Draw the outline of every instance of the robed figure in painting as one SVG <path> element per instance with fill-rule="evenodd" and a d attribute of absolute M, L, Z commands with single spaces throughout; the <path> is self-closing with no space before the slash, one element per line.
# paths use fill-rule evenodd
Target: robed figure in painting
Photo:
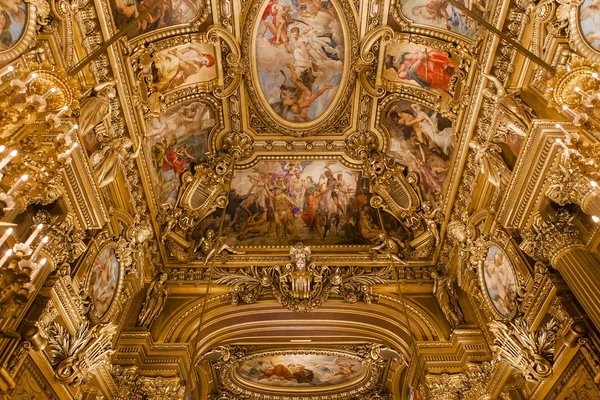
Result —
<path fill-rule="evenodd" d="M 389 54 L 386 57 L 386 69 L 392 68 L 396 70 L 399 79 L 404 80 L 411 80 L 415 82 L 420 86 L 426 89 L 447 91 L 450 79 L 455 73 L 455 67 L 446 54 L 437 50 L 405 52 L 396 57 Z"/>

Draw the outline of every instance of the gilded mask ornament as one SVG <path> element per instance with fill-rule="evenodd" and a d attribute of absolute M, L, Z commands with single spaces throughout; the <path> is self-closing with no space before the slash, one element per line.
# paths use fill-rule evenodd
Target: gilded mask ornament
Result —
<path fill-rule="evenodd" d="M 308 312 L 318 307 L 329 298 L 331 294 L 340 295 L 346 301 L 352 303 L 360 301 L 369 303 L 373 300 L 372 285 L 386 283 L 391 277 L 391 267 L 387 267 L 377 270 L 369 271 L 361 267 L 332 267 L 317 265 L 311 262 L 311 249 L 299 242 L 290 249 L 290 263 L 283 267 L 252 267 L 248 270 L 236 270 L 235 274 L 223 269 L 218 269 L 214 272 L 215 278 L 215 283 L 230 286 L 232 305 L 238 305 L 240 300 L 245 303 L 254 303 L 270 288 L 272 293 L 280 304 L 293 311 Z"/>

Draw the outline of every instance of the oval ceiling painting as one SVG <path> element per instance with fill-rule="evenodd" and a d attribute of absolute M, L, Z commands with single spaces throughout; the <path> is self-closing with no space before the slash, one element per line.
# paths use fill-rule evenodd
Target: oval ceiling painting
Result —
<path fill-rule="evenodd" d="M 596 50 L 600 50 L 600 14 L 598 11 L 598 5 L 596 0 L 584 0 L 580 7 L 579 14 L 580 25 L 582 32 L 590 46 Z"/>
<path fill-rule="evenodd" d="M 326 388 L 331 389 L 335 386 L 347 386 L 360 380 L 366 373 L 361 362 L 357 359 L 339 355 L 313 354 L 296 354 L 292 353 L 280 355 L 264 355 L 246 360 L 236 369 L 236 373 L 242 382 L 250 386 L 262 385 L 272 387 L 278 387 L 302 391 L 302 388 Z"/>
<path fill-rule="evenodd" d="M 511 316 L 516 310 L 517 285 L 514 273 L 509 260 L 503 250 L 495 246 L 490 246 L 483 265 L 483 272 L 485 285 L 493 306 L 501 315 L 507 318 Z"/>
<path fill-rule="evenodd" d="M 114 247 L 105 247 L 96 257 L 91 268 L 90 291 L 90 295 L 93 306 L 91 313 L 95 319 L 100 320 L 107 314 L 118 290 L 120 271 L 119 263 L 116 257 L 116 251 Z"/>
<path fill-rule="evenodd" d="M 24 1 L 14 0 L 4 1 L 0 4 L 0 51 L 8 50 L 8 49 L 16 44 L 22 36 L 25 29 L 27 14 L 27 6 Z"/>
<path fill-rule="evenodd" d="M 333 103 L 343 81 L 346 42 L 344 27 L 335 1 L 309 2 L 267 0 L 260 9 L 254 31 L 254 48 L 255 54 L 254 75 L 258 80 L 263 103 L 279 119 L 286 123 L 309 123 L 324 116 Z"/>

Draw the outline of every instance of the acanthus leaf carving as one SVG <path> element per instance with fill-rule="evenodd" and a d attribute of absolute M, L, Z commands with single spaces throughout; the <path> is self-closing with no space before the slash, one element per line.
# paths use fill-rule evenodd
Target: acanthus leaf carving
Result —
<path fill-rule="evenodd" d="M 90 328 L 90 321 L 82 322 L 73 334 L 54 320 L 49 326 L 48 343 L 56 380 L 68 385 L 73 385 L 90 382 L 94 370 L 104 363 L 108 362 L 113 353 L 112 346 L 112 340 L 117 331 L 117 327 L 112 324 L 99 324 Z"/>
<path fill-rule="evenodd" d="M 526 322 L 521 318 L 517 318 L 509 323 L 494 321 L 489 324 L 490 331 L 495 335 L 493 350 L 497 353 L 499 358 L 503 360 L 522 374 L 527 381 L 534 382 L 550 377 L 553 371 L 554 351 L 559 325 L 557 321 L 553 318 L 537 330 L 532 332 Z"/>
<path fill-rule="evenodd" d="M 235 273 L 231 273 L 223 269 L 218 269 L 214 272 L 216 284 L 231 286 L 231 301 L 233 305 L 238 305 L 240 300 L 245 303 L 254 303 L 262 296 L 268 293 L 269 288 L 278 302 L 290 310 L 300 312 L 308 312 L 320 306 L 332 293 L 341 295 L 346 302 L 355 303 L 359 301 L 369 303 L 373 300 L 372 291 L 372 285 L 387 283 L 391 276 L 391 267 L 370 271 L 362 267 L 331 267 L 310 263 L 310 248 L 299 243 L 291 248 L 290 253 L 291 262 L 283 267 L 254 267 Z"/>

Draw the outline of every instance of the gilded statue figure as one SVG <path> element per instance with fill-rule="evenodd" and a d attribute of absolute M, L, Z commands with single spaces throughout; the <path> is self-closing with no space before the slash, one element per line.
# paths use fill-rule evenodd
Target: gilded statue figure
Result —
<path fill-rule="evenodd" d="M 377 237 L 375 246 L 371 247 L 370 251 L 375 254 L 381 254 L 385 256 L 391 260 L 399 265 L 403 266 L 408 265 L 405 261 L 400 258 L 406 245 L 399 240 L 392 237 L 384 233 L 380 233 Z"/>
<path fill-rule="evenodd" d="M 454 279 L 450 277 L 438 274 L 437 272 L 433 272 L 431 275 L 434 280 L 433 292 L 442 311 L 450 325 L 453 329 L 460 324 L 464 322 L 464 317 L 458 303 L 458 297 L 455 290 Z"/>
<path fill-rule="evenodd" d="M 434 239 L 436 244 L 440 242 L 440 235 L 437 222 L 438 214 L 440 211 L 441 206 L 433 207 L 430 202 L 426 201 L 422 203 L 423 216 L 422 217 L 427 229 L 432 235 Z"/>
<path fill-rule="evenodd" d="M 482 74 L 485 77 L 493 84 L 495 90 L 488 88 L 484 90 L 484 95 L 492 100 L 499 111 L 505 125 L 515 133 L 524 137 L 534 117 L 533 111 L 518 97 L 518 93 L 509 93 L 504 87 L 498 78 L 492 75 Z"/>
<path fill-rule="evenodd" d="M 138 319 L 138 326 L 149 328 L 154 321 L 161 313 L 168 297 L 168 292 L 164 285 L 168 278 L 167 273 L 161 273 L 157 280 L 152 281 L 147 291 L 145 302 L 140 312 Z"/>
<path fill-rule="evenodd" d="M 232 248 L 228 245 L 224 243 L 218 246 L 217 236 L 214 230 L 208 229 L 206 232 L 204 237 L 202 237 L 195 247 L 194 252 L 200 252 L 205 258 L 204 262 L 204 266 L 216 255 L 226 252 L 233 254 L 240 255 L 246 253 L 243 251 L 237 251 Z"/>
<path fill-rule="evenodd" d="M 115 180 L 120 168 L 124 166 L 128 160 L 137 158 L 141 148 L 140 144 L 133 154 L 128 152 L 133 146 L 133 142 L 128 138 L 117 138 L 103 145 L 101 149 L 95 152 L 91 156 L 90 162 L 100 188 L 104 187 L 111 183 Z"/>
<path fill-rule="evenodd" d="M 96 85 L 90 92 L 89 96 L 83 100 L 79 117 L 79 134 L 83 136 L 88 133 L 102 121 L 110 112 L 110 99 L 116 97 L 116 91 L 114 87 L 115 83 L 113 80 Z"/>
<path fill-rule="evenodd" d="M 502 151 L 500 147 L 496 144 L 491 142 L 479 142 L 472 139 L 468 146 L 475 151 L 475 161 L 479 168 L 481 173 L 485 176 L 487 180 L 495 186 L 500 187 L 502 179 L 502 175 L 506 172 L 506 166 L 500 155 Z"/>

